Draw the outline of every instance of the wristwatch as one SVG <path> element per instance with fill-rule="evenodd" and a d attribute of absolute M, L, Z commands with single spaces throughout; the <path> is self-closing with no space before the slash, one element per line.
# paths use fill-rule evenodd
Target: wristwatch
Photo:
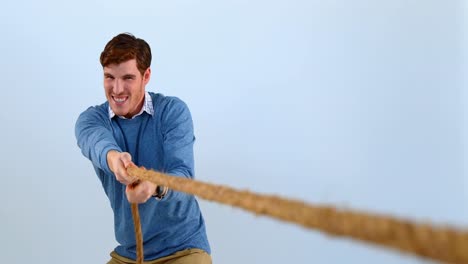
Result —
<path fill-rule="evenodd" d="M 151 196 L 154 197 L 156 200 L 160 200 L 164 198 L 168 191 L 168 187 L 164 186 L 159 186 L 159 184 L 156 188 L 155 193 Z"/>

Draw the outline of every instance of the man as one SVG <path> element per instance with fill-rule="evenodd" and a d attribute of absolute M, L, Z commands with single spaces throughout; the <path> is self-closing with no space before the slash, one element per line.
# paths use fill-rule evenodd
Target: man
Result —
<path fill-rule="evenodd" d="M 107 102 L 87 109 L 78 118 L 75 129 L 76 138 L 83 155 L 90 159 L 108 197 L 114 214 L 114 228 L 116 240 L 119 244 L 111 254 L 111 259 L 108 264 L 136 263 L 136 244 L 130 203 L 138 203 L 139 207 L 144 244 L 144 263 L 211 263 L 210 248 L 207 238 L 204 221 L 197 202 L 193 196 L 171 190 L 148 181 L 138 182 L 126 172 L 126 168 L 131 165 L 141 166 L 181 177 L 193 178 L 194 172 L 193 144 L 195 140 L 191 116 L 186 104 L 176 97 L 168 97 L 161 94 L 147 92 L 145 88 L 151 78 L 151 50 L 147 42 L 130 34 L 119 34 L 109 41 L 101 54 L 100 61 L 103 67 L 104 79 L 104 86 Z"/>

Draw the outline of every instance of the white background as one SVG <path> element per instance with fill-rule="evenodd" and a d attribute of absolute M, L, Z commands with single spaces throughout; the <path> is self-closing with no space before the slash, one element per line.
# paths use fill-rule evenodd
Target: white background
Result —
<path fill-rule="evenodd" d="M 148 41 L 153 50 L 152 78 L 147 90 L 180 97 L 189 105 L 194 119 L 196 138 L 196 177 L 200 180 L 318 203 L 393 215 L 419 221 L 468 227 L 468 178 L 466 171 L 468 95 L 465 91 L 467 66 L 466 17 L 468 12 L 464 1 L 411 0 L 343 0 L 313 1 L 297 0 L 205 1 L 19 1 L 3 2 L 0 14 L 1 87 L 0 138 L 2 181 L 0 216 L 0 253 L 2 263 L 106 263 L 109 253 L 116 245 L 110 206 L 90 163 L 81 154 L 74 139 L 74 124 L 80 112 L 105 100 L 102 84 L 102 70 L 98 58 L 107 41 L 120 32 L 130 32 Z M 426 263 L 420 259 L 345 239 L 332 238 L 318 232 L 260 217 L 226 206 L 200 201 L 207 225 L 214 263 Z"/>

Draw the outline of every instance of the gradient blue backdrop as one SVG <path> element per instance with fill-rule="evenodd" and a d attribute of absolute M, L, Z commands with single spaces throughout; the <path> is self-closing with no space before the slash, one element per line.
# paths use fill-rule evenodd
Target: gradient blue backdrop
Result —
<path fill-rule="evenodd" d="M 0 11 L 2 102 L 0 138 L 2 181 L 0 216 L 0 254 L 2 263 L 105 263 L 115 244 L 111 209 L 90 164 L 81 154 L 75 143 L 74 124 L 79 113 L 89 106 L 103 102 L 102 73 L 98 58 L 107 41 L 119 32 L 130 32 L 145 39 L 151 44 L 154 56 L 152 79 L 147 90 L 178 96 L 187 102 L 193 114 L 197 139 L 195 150 L 197 179 L 265 193 L 274 193 L 315 203 L 322 203 L 394 215 L 411 219 L 468 227 L 468 178 L 466 172 L 468 94 L 464 91 L 467 83 L 466 16 L 468 12 L 465 1 L 409 0 L 341 0 L 319 1 L 294 0 L 212 1 L 18 1 L 3 2 Z M 420 259 L 345 239 L 339 239 L 221 205 L 200 201 L 207 225 L 215 263 L 424 263 Z"/>

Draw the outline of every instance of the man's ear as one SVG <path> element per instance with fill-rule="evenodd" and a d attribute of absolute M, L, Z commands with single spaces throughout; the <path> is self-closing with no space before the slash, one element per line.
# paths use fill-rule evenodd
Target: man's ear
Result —
<path fill-rule="evenodd" d="M 144 73 L 143 77 L 143 81 L 145 85 L 149 82 L 151 75 L 151 68 L 149 67 Z"/>

